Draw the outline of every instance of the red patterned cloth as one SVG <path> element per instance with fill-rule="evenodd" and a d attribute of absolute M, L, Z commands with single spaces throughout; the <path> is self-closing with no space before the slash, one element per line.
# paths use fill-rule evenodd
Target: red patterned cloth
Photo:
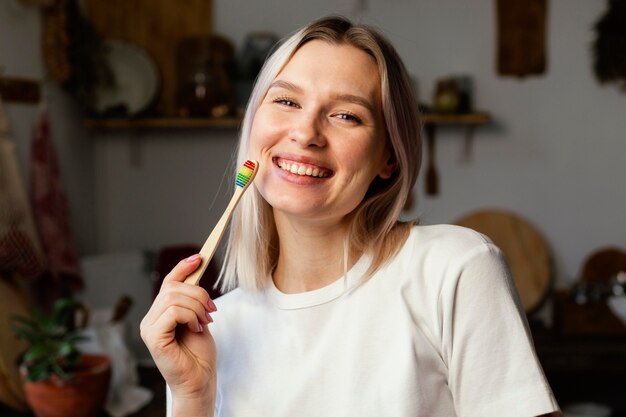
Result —
<path fill-rule="evenodd" d="M 42 113 L 37 127 L 32 145 L 31 160 L 31 187 L 33 211 L 47 263 L 47 271 L 38 291 L 42 297 L 41 301 L 49 302 L 62 295 L 82 288 L 83 282 L 79 263 L 69 225 L 69 217 L 67 200 L 62 186 L 57 156 L 51 137 L 47 114 Z"/>

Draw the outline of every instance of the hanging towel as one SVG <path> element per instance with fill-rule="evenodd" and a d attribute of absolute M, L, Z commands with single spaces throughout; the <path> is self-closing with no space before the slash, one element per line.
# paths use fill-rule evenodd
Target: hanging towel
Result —
<path fill-rule="evenodd" d="M 8 120 L 0 99 L 0 276 L 34 278 L 40 274 L 43 264 L 41 248 L 33 219 L 29 202 L 17 161 L 14 142 L 8 137 Z"/>
<path fill-rule="evenodd" d="M 47 305 L 56 298 L 81 289 L 83 284 L 79 263 L 69 225 L 69 217 L 67 200 L 62 186 L 58 162 L 51 136 L 49 122 L 46 112 L 42 111 L 32 144 L 31 161 L 31 187 L 33 210 L 35 219 L 47 261 L 45 278 L 41 282 L 37 289 L 41 297 L 39 301 Z"/>

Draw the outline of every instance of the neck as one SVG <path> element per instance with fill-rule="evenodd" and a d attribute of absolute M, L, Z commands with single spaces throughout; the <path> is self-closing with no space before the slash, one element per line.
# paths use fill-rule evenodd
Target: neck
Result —
<path fill-rule="evenodd" d="M 347 224 L 325 224 L 304 222 L 300 221 L 296 222 L 275 213 L 276 225 L 279 238 L 279 255 L 277 265 L 273 275 L 274 283 L 279 290 L 286 293 L 296 293 L 314 290 L 325 286 L 333 282 L 342 276 L 346 270 L 352 267 L 358 258 L 358 254 L 353 254 L 347 258 L 348 265 L 344 266 L 344 243 L 347 230 Z"/>

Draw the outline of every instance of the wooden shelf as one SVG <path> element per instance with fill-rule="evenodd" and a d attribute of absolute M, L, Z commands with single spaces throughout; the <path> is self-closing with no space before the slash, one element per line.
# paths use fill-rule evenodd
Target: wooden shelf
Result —
<path fill-rule="evenodd" d="M 422 119 L 426 136 L 427 163 L 426 178 L 426 192 L 429 196 L 438 194 L 438 174 L 435 165 L 435 139 L 437 127 L 454 126 L 462 126 L 466 129 L 464 153 L 468 159 L 474 130 L 477 126 L 484 125 L 492 122 L 492 117 L 488 112 L 481 111 L 477 112 L 457 114 L 453 113 L 422 113 Z M 83 125 L 89 129 L 116 130 L 171 129 L 228 129 L 235 130 L 241 128 L 242 118 L 194 118 L 172 117 L 155 117 L 153 118 L 92 118 L 83 120 Z"/>
<path fill-rule="evenodd" d="M 89 118 L 84 120 L 83 124 L 86 128 L 93 129 L 177 129 L 202 128 L 213 128 L 236 129 L 240 127 L 242 120 L 236 117 L 228 118 L 194 118 L 172 117 L 156 117 L 152 118 Z M 475 113 L 457 114 L 433 113 L 426 113 L 421 116 L 425 125 L 479 125 L 488 123 L 492 121 L 490 114 L 486 112 L 473 112 Z"/>
<path fill-rule="evenodd" d="M 436 132 L 438 127 L 453 126 L 461 126 L 465 128 L 464 159 L 468 160 L 473 137 L 474 130 L 478 126 L 490 123 L 492 119 L 489 113 L 485 112 L 473 112 L 460 114 L 450 113 L 423 113 L 423 119 L 426 143 L 427 161 L 425 175 L 425 190 L 427 195 L 433 196 L 439 194 L 439 177 L 438 170 L 435 163 L 435 142 Z"/>
<path fill-rule="evenodd" d="M 112 118 L 108 119 L 102 118 L 92 118 L 83 120 L 83 126 L 90 129 L 177 129 L 210 128 L 233 129 L 239 128 L 242 120 L 239 118 L 190 118 L 166 117 L 164 118 Z"/>
<path fill-rule="evenodd" d="M 0 77 L 0 95 L 3 101 L 8 102 L 31 104 L 35 104 L 39 103 L 41 95 L 41 89 L 39 81 L 13 77 Z"/>
<path fill-rule="evenodd" d="M 424 113 L 422 117 L 424 124 L 443 125 L 479 125 L 489 123 L 493 120 L 488 112 L 473 112 L 471 113 L 465 113 L 459 114 L 449 113 Z"/>

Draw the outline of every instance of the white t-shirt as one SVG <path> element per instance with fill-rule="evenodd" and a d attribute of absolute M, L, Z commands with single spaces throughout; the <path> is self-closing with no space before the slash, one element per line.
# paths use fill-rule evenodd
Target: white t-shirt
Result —
<path fill-rule="evenodd" d="M 216 417 L 318 417 L 322 416 L 395 417 L 532 417 L 558 410 L 558 406 L 546 381 L 534 351 L 525 316 L 501 252 L 485 237 L 468 229 L 455 226 L 415 226 L 399 254 L 369 279 L 362 280 L 370 260 L 364 257 L 343 277 L 322 289 L 298 294 L 283 294 L 271 284 L 265 292 L 251 293 L 237 289 L 217 300 L 218 310 L 210 327 L 217 343 L 218 383 Z"/>

